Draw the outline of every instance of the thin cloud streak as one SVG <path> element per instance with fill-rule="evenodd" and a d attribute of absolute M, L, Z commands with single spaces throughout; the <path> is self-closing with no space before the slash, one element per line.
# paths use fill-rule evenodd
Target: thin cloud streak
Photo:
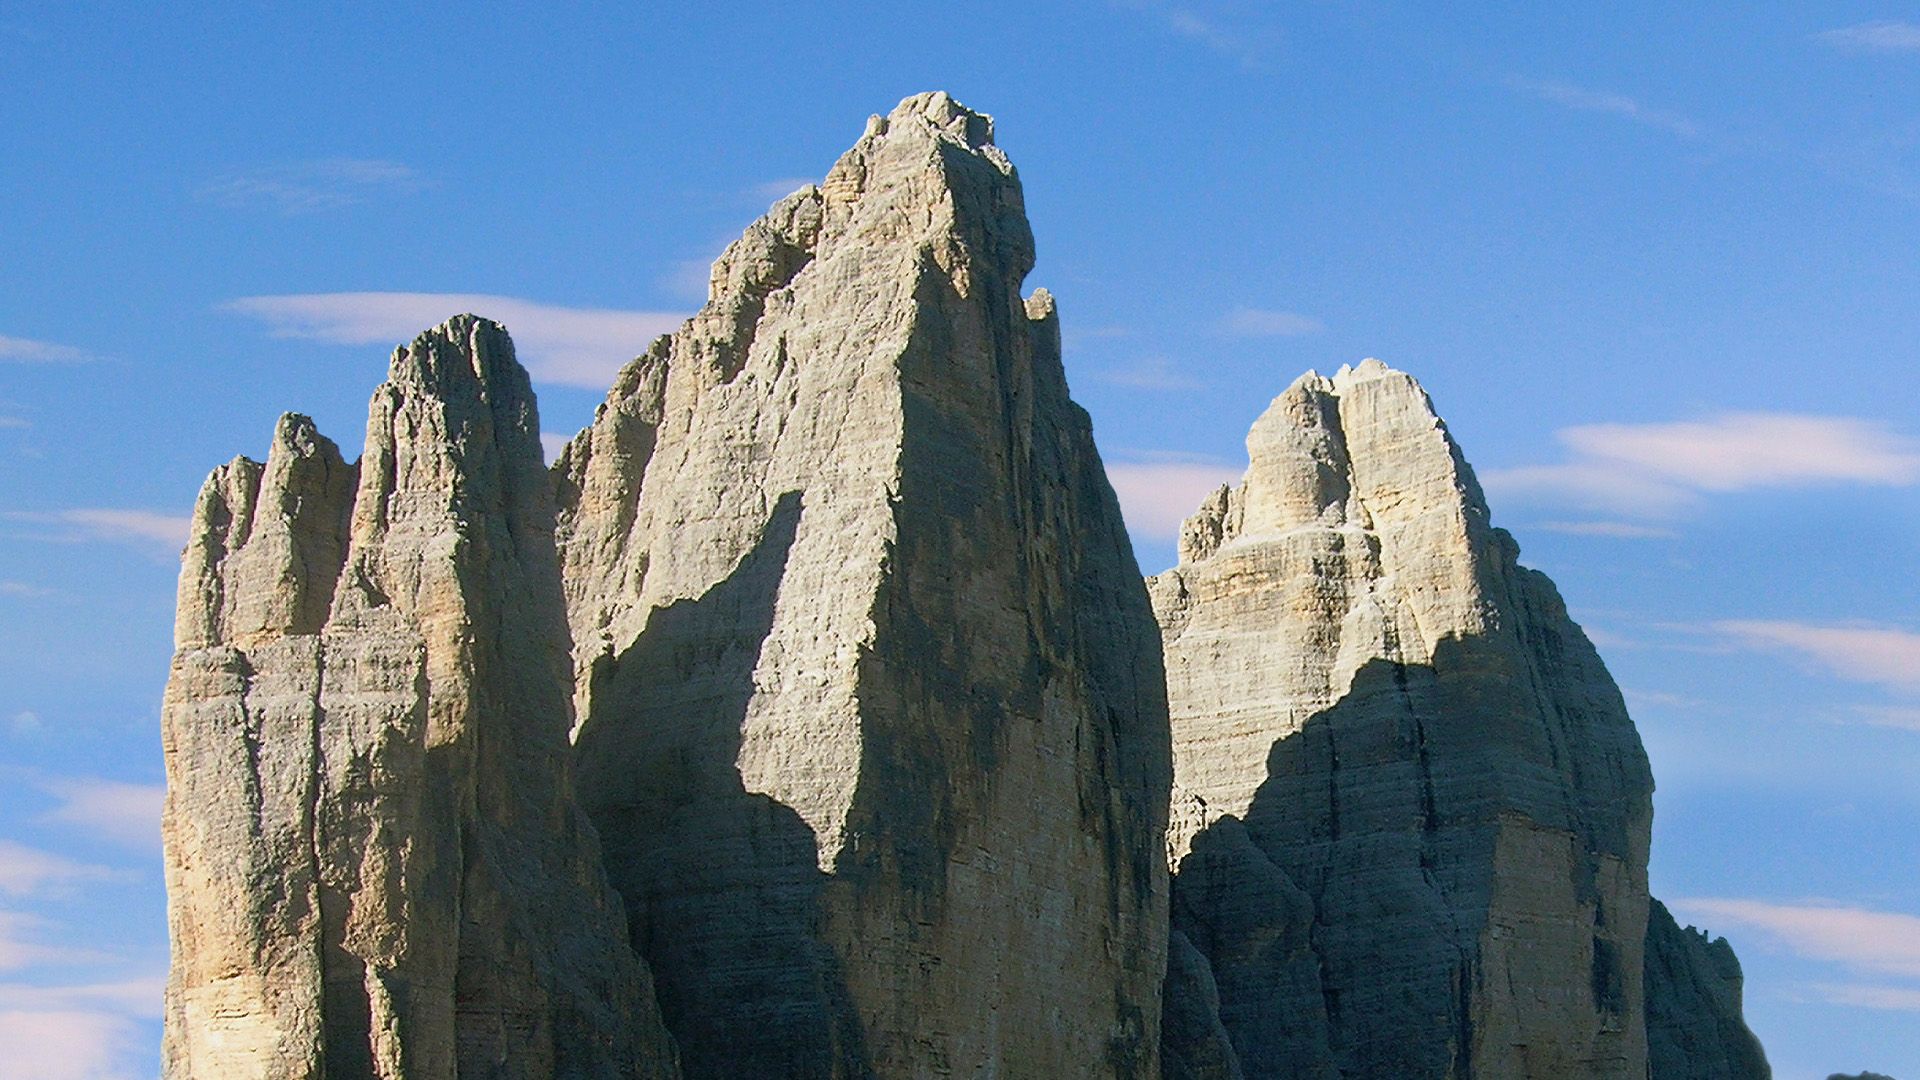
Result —
<path fill-rule="evenodd" d="M 60 542 L 113 541 L 168 545 L 177 549 L 185 546 L 191 522 L 190 517 L 162 514 L 150 511 L 102 508 L 78 508 L 65 510 L 40 512 L 16 511 L 4 514 L 8 520 L 56 528 L 38 538 Z"/>
<path fill-rule="evenodd" d="M 1704 494 L 1837 484 L 1902 487 L 1920 483 L 1920 444 L 1875 422 L 1855 418 L 1772 413 L 1728 413 L 1703 420 L 1641 424 L 1594 424 L 1564 428 L 1555 436 L 1571 453 L 1565 463 L 1486 470 L 1480 477 L 1491 490 L 1521 498 L 1570 503 L 1591 510 L 1641 518 L 1669 516 L 1699 501 Z"/>
<path fill-rule="evenodd" d="M 381 193 L 408 193 L 426 186 L 423 175 L 411 166 L 388 160 L 341 157 L 260 168 L 227 175 L 199 189 L 201 198 L 233 208 L 265 208 L 291 216 L 356 206 Z"/>
<path fill-rule="evenodd" d="M 76 347 L 50 342 L 0 335 L 0 362 L 44 364 L 67 364 L 86 363 L 96 358 L 90 353 Z"/>
<path fill-rule="evenodd" d="M 498 295 L 448 293 L 355 292 L 258 296 L 237 299 L 222 306 L 224 310 L 260 321 L 274 337 L 320 341 L 333 344 L 394 346 L 411 340 L 424 330 L 461 313 L 472 313 L 501 322 L 512 336 L 520 358 L 536 381 L 604 391 L 624 364 L 643 351 L 654 339 L 677 328 L 686 318 L 681 313 L 569 307 Z"/>
<path fill-rule="evenodd" d="M 1830 1003 L 1878 1010 L 1920 1012 L 1920 989 L 1879 985 L 1822 983 L 1812 986 L 1816 993 Z"/>
<path fill-rule="evenodd" d="M 1905 914 L 1838 905 L 1810 904 L 1779 904 L 1749 898 L 1683 898 L 1670 905 L 1695 917 L 1703 917 L 1756 930 L 1804 958 L 1838 963 L 1856 970 L 1920 978 L 1920 918 Z"/>
<path fill-rule="evenodd" d="M 1822 625 L 1786 621 L 1726 620 L 1711 625 L 1736 645 L 1763 651 L 1783 651 L 1796 654 L 1842 679 L 1879 685 L 1900 691 L 1920 691 L 1920 634 L 1887 627 Z"/>
<path fill-rule="evenodd" d="M 1592 536 L 1619 539 L 1674 539 L 1678 534 L 1670 529 L 1619 521 L 1546 521 L 1535 523 L 1532 528 L 1569 535 Z"/>
<path fill-rule="evenodd" d="M 10 840 L 0 839 L 0 893 L 17 897 L 45 895 L 78 885 L 121 880 L 126 875 L 107 867 L 83 863 Z"/>
<path fill-rule="evenodd" d="M 1511 76 L 1506 84 L 1515 91 L 1574 110 L 1610 114 L 1684 138 L 1692 139 L 1700 136 L 1700 129 L 1693 121 L 1676 113 L 1647 107 L 1631 97 L 1611 92 L 1597 91 L 1558 81 Z"/>
<path fill-rule="evenodd" d="M 1140 13 L 1155 19 L 1175 36 L 1235 60 L 1244 68 L 1252 69 L 1258 66 L 1261 55 L 1272 34 L 1233 24 L 1203 13 L 1188 5 L 1168 3 L 1163 0 L 1112 0 L 1114 6 Z"/>
<path fill-rule="evenodd" d="M 38 786 L 58 800 L 58 805 L 40 816 L 42 822 L 70 825 L 125 846 L 158 854 L 160 842 L 160 819 L 166 789 L 160 784 L 138 784 L 95 778 L 52 778 L 40 782 Z"/>
<path fill-rule="evenodd" d="M 1205 384 L 1178 369 L 1172 360 L 1163 356 L 1153 356 L 1140 359 L 1129 364 L 1102 370 L 1096 376 L 1100 381 L 1128 388 L 1161 391 L 1199 390 Z"/>
<path fill-rule="evenodd" d="M 1814 36 L 1817 40 L 1842 50 L 1873 52 L 1920 52 L 1920 24 L 1891 20 L 1868 22 L 1826 31 Z"/>
<path fill-rule="evenodd" d="M 1242 307 L 1228 314 L 1222 321 L 1220 328 L 1223 333 L 1238 337 L 1262 337 L 1303 336 L 1324 332 L 1326 327 L 1320 320 L 1296 312 Z"/>

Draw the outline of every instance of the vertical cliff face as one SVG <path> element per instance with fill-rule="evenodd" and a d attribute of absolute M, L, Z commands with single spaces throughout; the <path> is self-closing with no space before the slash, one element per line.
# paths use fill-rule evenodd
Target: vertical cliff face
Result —
<path fill-rule="evenodd" d="M 169 788 L 165 830 L 174 965 L 167 993 L 166 1072 L 169 1077 L 665 1077 L 677 1074 L 644 969 L 625 944 L 619 901 L 606 884 L 591 826 L 573 802 L 567 757 L 569 671 L 565 614 L 533 397 L 503 330 L 463 316 L 399 349 L 370 407 L 366 451 L 356 470 L 301 416 L 282 419 L 265 466 L 241 458 L 213 473 L 198 503 L 181 581 L 176 654 L 163 713 Z"/>
<path fill-rule="evenodd" d="M 1679 926 L 1662 903 L 1656 900 L 1651 905 L 1647 935 L 1645 975 L 1650 1080 L 1769 1080 L 1772 1074 L 1761 1044 L 1745 1025 L 1742 1006 L 1743 975 L 1737 959 L 1725 938 L 1711 939 L 1704 933 Z"/>
<path fill-rule="evenodd" d="M 597 417 L 556 462 L 561 548 L 575 647 L 579 779 L 690 1076 L 1152 1076 L 1166 938 L 1163 846 L 1170 755 L 1157 631 L 1083 412 L 1067 398 L 1052 299 L 1019 292 L 1034 257 L 1019 184 L 985 117 L 932 93 L 877 118 L 821 184 L 785 198 L 719 259 L 708 305 L 624 372 Z"/>
<path fill-rule="evenodd" d="M 1277 399 L 1248 436 L 1251 464 L 1243 485 L 1217 493 L 1184 528 L 1180 564 L 1150 582 L 1165 641 L 1175 746 L 1174 929 L 1198 954 L 1169 972 L 1167 1053 L 1195 1063 L 1185 1075 L 1267 1077 L 1643 1077 L 1647 1062 L 1642 990 L 1651 780 L 1639 740 L 1599 659 L 1545 577 L 1518 566 L 1513 540 L 1492 526 L 1475 480 L 1417 383 L 1373 360 L 1328 379 L 1308 374 Z M 1210 1066 L 1219 1039 L 1191 1002 L 1217 996 L 1217 1018 L 1235 1059 Z"/>

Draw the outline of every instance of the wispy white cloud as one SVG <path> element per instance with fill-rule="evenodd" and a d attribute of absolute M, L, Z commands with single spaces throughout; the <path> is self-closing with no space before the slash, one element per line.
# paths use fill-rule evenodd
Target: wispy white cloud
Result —
<path fill-rule="evenodd" d="M 1833 904 L 1783 904 L 1751 899 L 1706 897 L 1681 899 L 1669 905 L 1693 917 L 1754 929 L 1802 957 L 1841 964 L 1854 970 L 1920 978 L 1920 918 L 1911 915 Z"/>
<path fill-rule="evenodd" d="M 38 782 L 38 786 L 58 800 L 57 806 L 38 817 L 43 822 L 71 825 L 104 838 L 133 848 L 157 851 L 160 843 L 160 817 L 166 789 L 160 784 L 138 784 L 95 778 L 48 778 Z"/>
<path fill-rule="evenodd" d="M 44 341 L 0 335 L 0 362 L 60 364 L 85 363 L 96 358 L 85 350 L 67 345 Z"/>
<path fill-rule="evenodd" d="M 423 330 L 460 313 L 474 313 L 503 323 L 513 337 L 519 356 L 537 381 L 604 390 L 618 370 L 660 335 L 674 330 L 685 319 L 680 313 L 569 307 L 498 295 L 441 293 L 357 292 L 246 297 L 227 303 L 225 309 L 263 322 L 274 336 L 349 345 L 393 345 L 409 341 Z"/>
<path fill-rule="evenodd" d="M 1289 311 L 1241 307 L 1231 312 L 1221 321 L 1220 328 L 1223 333 L 1239 337 L 1271 337 L 1308 335 L 1322 332 L 1327 328 L 1321 321 L 1309 316 Z"/>
<path fill-rule="evenodd" d="M 0 415 L 0 430 L 20 430 L 32 428 L 32 423 L 24 418 L 15 416 Z"/>
<path fill-rule="evenodd" d="M 7 1049 L 0 1057 L 0 1080 L 129 1080 L 152 1075 L 152 1065 L 144 1060 L 140 1027 L 134 1019 L 119 1013 L 98 1009 L 0 1007 L 0 1045 Z"/>
<path fill-rule="evenodd" d="M 63 986 L 40 986 L 0 982 L 0 1010 L 23 1009 L 41 1010 L 52 1009 L 64 1010 L 103 1007 L 124 1015 L 145 1018 L 161 1017 L 166 978 L 163 973 L 146 977 Z"/>
<path fill-rule="evenodd" d="M 1920 1012 L 1920 988 L 1889 986 L 1884 985 L 1820 983 L 1813 986 L 1814 991 L 1827 1001 L 1836 1004 L 1890 1011 Z"/>
<path fill-rule="evenodd" d="M 190 517 L 161 514 L 149 511 L 101 508 L 80 508 L 45 512 L 11 511 L 3 515 L 9 520 L 52 528 L 39 538 L 62 542 L 115 541 L 168 545 L 177 548 L 185 546 L 191 521 Z"/>
<path fill-rule="evenodd" d="M 1754 649 L 1788 652 L 1799 655 L 1840 678 L 1907 691 L 1920 691 L 1920 634 L 1888 627 L 1813 624 L 1788 621 L 1729 620 L 1714 623 L 1711 627 L 1737 645 Z"/>
<path fill-rule="evenodd" d="M 107 867 L 84 863 L 9 840 L 0 839 L 0 894 L 19 896 L 43 895 L 83 884 L 122 880 L 126 874 Z"/>
<path fill-rule="evenodd" d="M 771 203 L 794 193 L 817 182 L 813 177 L 786 177 L 767 181 L 756 185 L 751 189 L 751 193 L 755 198 Z"/>
<path fill-rule="evenodd" d="M 10 580 L 0 580 L 0 596 L 6 596 L 28 598 L 40 598 L 54 595 L 54 590 L 22 582 Z"/>
<path fill-rule="evenodd" d="M 563 433 L 542 431 L 540 435 L 545 461 L 550 465 L 556 460 L 572 436 Z"/>
<path fill-rule="evenodd" d="M 1891 52 L 1920 52 L 1920 24 L 1904 21 L 1887 20 L 1868 22 L 1826 31 L 1816 35 L 1816 39 L 1831 46 L 1852 51 Z"/>
<path fill-rule="evenodd" d="M 1107 473 L 1119 499 L 1127 527 L 1138 537 L 1154 540 L 1176 539 L 1183 521 L 1194 512 L 1205 498 L 1220 486 L 1238 482 L 1244 469 L 1216 462 L 1185 460 L 1158 460 L 1108 463 Z"/>
<path fill-rule="evenodd" d="M 1850 710 L 1863 723 L 1872 726 L 1920 732 L 1920 708 L 1888 706 L 1856 705 Z"/>
<path fill-rule="evenodd" d="M 1136 389 L 1164 391 L 1191 390 L 1205 385 L 1199 380 L 1179 369 L 1171 359 L 1164 356 L 1148 356 L 1124 364 L 1103 369 L 1095 376 L 1104 382 Z"/>
<path fill-rule="evenodd" d="M 1165 0 L 1113 0 L 1114 6 L 1137 12 L 1153 18 L 1175 36 L 1237 61 L 1242 67 L 1255 68 L 1274 36 L 1271 31 L 1251 25 L 1243 19 L 1203 10 L 1193 3 L 1172 3 Z"/>
<path fill-rule="evenodd" d="M 1513 76 L 1507 80 L 1507 85 L 1517 92 L 1574 110 L 1610 114 L 1684 138 L 1697 138 L 1701 130 L 1693 121 L 1679 114 L 1646 106 L 1634 98 L 1616 93 L 1594 90 L 1559 81 Z"/>
<path fill-rule="evenodd" d="M 1518 497 L 1562 502 L 1632 517 L 1665 517 L 1697 501 L 1702 494 L 1844 483 L 1904 487 L 1920 481 L 1920 444 L 1875 422 L 1855 418 L 1773 413 L 1730 413 L 1704 420 L 1641 424 L 1593 424 L 1562 429 L 1556 437 L 1572 454 L 1566 463 L 1490 470 L 1480 475 L 1490 489 Z"/>
<path fill-rule="evenodd" d="M 389 160 L 339 157 L 252 169 L 226 175 L 201 188 L 199 194 L 205 199 L 235 208 L 264 208 L 291 215 L 337 209 L 361 203 L 376 195 L 412 192 L 425 186 L 425 177 L 411 166 Z"/>
<path fill-rule="evenodd" d="M 10 733 L 17 738 L 31 737 L 40 734 L 44 729 L 44 725 L 38 714 L 30 710 L 21 710 L 9 717 L 8 725 Z"/>
<path fill-rule="evenodd" d="M 1627 522 L 1596 520 L 1592 521 L 1548 521 L 1535 523 L 1532 528 L 1571 535 L 1594 536 L 1621 539 L 1671 539 L 1678 535 L 1671 529 Z"/>

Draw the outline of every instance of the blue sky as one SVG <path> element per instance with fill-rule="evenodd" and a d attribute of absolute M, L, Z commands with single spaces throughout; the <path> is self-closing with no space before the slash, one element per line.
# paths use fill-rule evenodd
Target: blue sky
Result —
<path fill-rule="evenodd" d="M 653 6 L 645 15 L 581 5 L 118 6 L 0 1 L 0 791 L 0 1080 L 154 1076 L 165 943 L 157 845 L 158 721 L 182 521 L 207 470 L 237 453 L 262 454 L 277 413 L 298 408 L 351 448 L 392 344 L 464 307 L 507 321 L 539 381 L 545 428 L 560 435 L 585 424 L 614 366 L 698 305 L 708 260 L 773 198 L 823 173 L 872 113 L 936 87 L 998 117 L 999 140 L 1022 170 L 1041 257 L 1030 281 L 1060 297 L 1072 387 L 1091 412 L 1148 572 L 1172 561 L 1171 528 L 1209 485 L 1237 474 L 1249 423 L 1299 372 L 1377 356 L 1422 378 L 1533 564 L 1554 576 L 1626 691 L 1659 777 L 1653 884 L 1683 918 L 1732 937 L 1747 967 L 1749 1014 L 1784 1079 L 1866 1070 L 1920 1076 L 1920 258 L 1920 8 L 1892 5 L 1478 5 L 1470 16 L 1404 3 L 1040 3 Z"/>

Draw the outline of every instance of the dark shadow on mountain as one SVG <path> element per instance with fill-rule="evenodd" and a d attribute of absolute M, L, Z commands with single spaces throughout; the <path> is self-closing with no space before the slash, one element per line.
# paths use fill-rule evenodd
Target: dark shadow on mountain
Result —
<path fill-rule="evenodd" d="M 858 1028 L 834 953 L 819 937 L 822 886 L 816 835 L 795 811 L 768 796 L 746 791 L 736 764 L 761 647 L 767 637 L 801 512 L 800 495 L 781 495 L 757 543 L 730 574 L 700 597 L 657 609 L 630 649 L 595 666 L 591 709 L 576 746 L 581 795 L 600 833 L 611 880 L 627 903 L 633 943 L 652 969 L 662 1014 L 678 1045 L 688 1079 L 756 1076 L 817 1078 L 867 1075 Z"/>
<path fill-rule="evenodd" d="M 1346 694 L 1271 746 L 1264 780 L 1242 820 L 1224 816 L 1196 836 L 1173 881 L 1173 924 L 1206 959 L 1220 998 L 1220 1017 L 1247 1077 L 1473 1075 L 1472 989 L 1477 976 L 1479 926 L 1463 924 L 1459 912 L 1485 909 L 1501 822 L 1518 816 L 1544 828 L 1572 832 L 1587 852 L 1624 853 L 1630 845 L 1621 818 L 1628 799 L 1645 800 L 1643 757 L 1619 699 L 1584 680 L 1591 647 L 1546 620 L 1522 620 L 1519 643 L 1497 637 L 1445 638 L 1428 665 L 1370 659 L 1356 672 Z M 1610 943 L 1595 937 L 1594 1009 L 1618 1009 L 1627 997 Z M 1580 899 L 1598 904 L 1598 883 L 1583 869 L 1571 884 Z M 1624 764 L 1598 775 L 1590 763 L 1615 752 Z M 1544 679 L 1542 664 L 1564 678 Z"/>

